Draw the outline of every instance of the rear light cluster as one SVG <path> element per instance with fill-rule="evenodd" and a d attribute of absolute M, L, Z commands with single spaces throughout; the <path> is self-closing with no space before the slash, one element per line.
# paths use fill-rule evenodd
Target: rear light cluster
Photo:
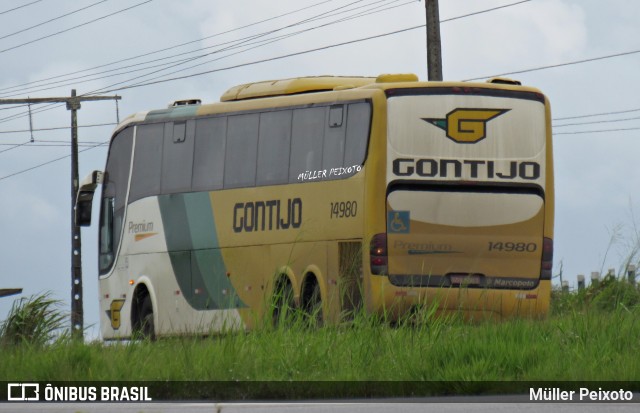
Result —
<path fill-rule="evenodd" d="M 373 236 L 370 243 L 370 265 L 372 274 L 380 275 L 384 275 L 388 274 L 387 239 L 386 233 L 380 233 Z"/>
<path fill-rule="evenodd" d="M 549 238 L 544 238 L 543 242 L 542 261 L 540 278 L 543 280 L 552 280 L 553 249 L 553 240 Z"/>

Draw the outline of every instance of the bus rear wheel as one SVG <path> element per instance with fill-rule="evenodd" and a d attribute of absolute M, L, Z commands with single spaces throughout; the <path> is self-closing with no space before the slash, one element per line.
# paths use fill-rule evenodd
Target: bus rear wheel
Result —
<path fill-rule="evenodd" d="M 321 295 L 320 286 L 316 278 L 314 277 L 304 284 L 302 295 L 302 308 L 310 327 L 320 327 L 323 323 L 323 319 Z"/>

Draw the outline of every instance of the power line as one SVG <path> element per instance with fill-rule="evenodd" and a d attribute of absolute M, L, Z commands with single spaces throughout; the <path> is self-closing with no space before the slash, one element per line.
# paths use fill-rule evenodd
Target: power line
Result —
<path fill-rule="evenodd" d="M 236 31 L 289 15 L 321 5 L 335 0 L 327 0 L 304 8 L 299 9 L 276 16 L 262 20 L 229 30 L 221 32 L 202 38 L 183 43 L 121 60 L 63 75 L 60 75 L 36 81 L 26 83 L 1 90 L 3 92 L 19 87 L 51 80 L 105 67 L 151 55 L 170 50 L 201 41 Z M 524 0 L 504 5 L 462 15 L 446 19 L 439 21 L 443 23 L 460 19 L 490 12 L 509 7 L 529 2 L 532 0 Z M 232 42 L 228 42 L 188 52 L 181 53 L 173 56 L 175 57 L 214 47 L 224 45 Z M 142 64 L 165 60 L 170 57 L 157 59 L 129 66 L 126 66 L 122 68 L 134 67 Z M 102 73 L 106 73 L 118 69 L 113 69 Z M 77 78 L 63 80 L 65 81 L 79 79 Z M 350 4 L 358 3 L 358 1 Z M 97 80 L 102 78 L 92 79 Z"/>
<path fill-rule="evenodd" d="M 397 34 L 425 27 L 425 25 L 421 25 L 412 27 L 376 35 L 321 47 L 260 60 L 231 66 L 224 68 L 219 68 L 197 73 L 144 83 L 126 86 L 116 89 L 106 90 L 105 93 L 146 86 L 189 78 L 217 72 L 223 71 L 274 61 L 338 47 Z M 489 78 L 522 73 L 590 62 L 600 60 L 640 53 L 640 49 L 633 51 L 625 52 L 594 58 L 586 59 L 558 64 L 550 65 L 493 75 L 463 80 L 465 82 Z"/>
<path fill-rule="evenodd" d="M 616 57 L 620 57 L 640 53 L 640 50 L 634 50 L 632 51 L 622 52 L 608 55 L 585 59 L 550 65 L 542 66 L 533 68 L 525 69 L 486 76 L 479 77 L 462 80 L 465 81 L 472 81 L 515 74 L 519 74 L 542 70 L 567 66 L 591 62 L 596 61 L 603 60 Z"/>
<path fill-rule="evenodd" d="M 636 120 L 640 119 L 640 117 L 631 117 L 633 118 L 617 119 L 607 120 L 603 120 L 587 122 L 580 122 L 565 124 L 557 125 L 553 125 L 554 128 L 564 127 L 571 126 L 587 125 L 592 124 L 611 123 L 627 121 Z"/>
<path fill-rule="evenodd" d="M 6 176 L 0 177 L 0 181 L 22 174 L 59 161 L 70 157 L 72 155 L 68 154 L 58 158 L 53 159 L 23 170 L 15 172 Z M 77 152 L 80 153 L 85 152 L 108 144 L 108 140 L 107 142 L 100 143 L 79 151 Z"/>
<path fill-rule="evenodd" d="M 553 135 L 565 135 L 580 134 L 595 133 L 612 132 L 625 131 L 640 130 L 640 127 L 635 127 L 633 128 L 620 128 L 616 129 L 596 130 L 583 131 L 563 132 L 553 133 Z"/>
<path fill-rule="evenodd" d="M 206 74 L 228 70 L 286 58 L 314 52 L 373 39 L 383 37 L 408 31 L 424 27 L 424 25 L 420 25 L 400 30 L 345 42 L 308 50 L 271 58 L 231 66 L 224 68 L 220 68 L 198 73 L 187 75 L 166 79 L 126 86 L 116 89 L 107 90 L 106 92 L 110 92 L 117 91 L 145 86 L 193 77 L 200 76 Z M 616 54 L 598 58 L 596 59 L 601 59 L 615 57 L 636 52 L 627 52 L 620 54 Z M 594 59 L 587 59 L 585 60 L 566 63 L 561 65 L 576 64 L 588 61 L 592 61 Z M 4 121 L 14 119 L 18 116 L 24 115 L 14 115 L 14 116 L 2 119 L 0 121 Z M 575 118 L 577 117 L 567 117 L 565 118 L 557 118 L 556 120 Z M 601 114 L 583 115 L 584 117 L 591 116 L 596 116 Z M 558 65 L 551 65 L 543 68 L 557 67 Z M 622 113 L 627 111 L 611 112 L 609 113 Z M 537 68 L 529 70 L 542 70 L 542 68 Z M 523 2 L 519 2 L 512 5 L 520 4 Z M 472 80 L 483 79 L 481 78 L 472 79 Z M 507 7 L 502 5 L 502 8 Z"/>
<path fill-rule="evenodd" d="M 236 40 L 241 43 L 234 46 L 212 52 L 211 53 L 182 60 L 168 62 L 167 65 L 172 65 L 165 68 L 164 70 L 166 70 L 179 65 L 187 63 L 193 60 L 224 51 L 233 49 L 235 47 L 239 47 L 247 43 L 244 41 L 253 39 L 277 32 L 298 25 L 316 20 L 320 18 L 329 17 L 339 9 L 361 2 L 363 0 L 359 0 L 341 7 L 331 10 L 323 15 L 318 15 L 296 23 L 277 29 Z M 443 23 L 494 11 L 505 8 L 510 7 L 529 2 L 530 0 L 523 0 L 517 2 L 504 5 L 487 9 L 450 18 L 440 21 Z M 128 71 L 101 77 L 95 77 L 86 81 L 71 83 L 66 83 L 58 86 L 69 86 L 73 84 L 82 83 L 103 79 L 109 77 L 131 73 L 147 69 L 162 67 L 162 65 L 156 65 L 145 68 Z M 219 46 L 235 42 L 237 41 L 233 41 L 215 45 L 200 49 L 173 55 L 172 57 L 176 57 Z M 170 59 L 171 56 L 122 67 L 121 69 L 129 68 L 163 60 Z M 341 20 L 338 20 L 330 24 L 340 23 L 340 22 L 370 14 L 377 11 L 369 11 L 358 15 L 348 17 Z M 75 78 L 67 79 L 48 84 L 59 84 L 61 83 L 97 75 L 96 73 Z M 132 80 L 151 75 L 158 72 L 160 70 L 138 76 L 133 79 L 119 82 L 107 87 L 115 86 Z M 9 93 L 16 93 L 17 86 L 14 87 L 6 88 L 0 91 L 0 92 L 7 93 L 13 88 L 14 90 Z M 57 76 L 52 78 L 44 79 L 46 80 L 63 77 L 89 70 L 91 69 L 88 69 L 76 72 L 66 75 Z M 51 89 L 53 88 L 45 88 L 43 89 L 29 90 L 30 93 Z M 110 69 L 110 70 L 97 74 L 109 73 L 120 69 Z M 299 32 L 288 35 L 286 36 L 292 36 L 304 32 L 304 30 Z M 329 24 L 325 24 L 308 30 L 324 27 Z M 156 53 L 160 51 L 157 51 L 138 56 L 138 57 Z M 111 64 L 93 67 L 95 68 L 104 67 L 115 63 L 109 63 Z M 237 29 L 233 29 L 218 34 L 228 33 Z M 252 22 L 252 24 L 240 27 L 242 28 L 257 24 Z M 43 82 L 44 80 L 40 81 L 30 82 L 30 84 Z M 193 43 L 194 41 L 183 43 L 183 45 Z M 386 10 L 400 6 L 396 6 L 392 7 L 387 7 Z M 204 39 L 216 36 L 219 34 L 203 38 Z M 281 16 L 294 13 L 292 11 Z M 170 48 L 159 50 L 162 51 L 172 49 Z M 409 2 L 401 4 L 404 5 L 411 3 Z M 380 1 L 372 3 L 372 4 L 380 3 Z M 274 18 L 263 20 L 264 21 L 271 20 Z M 131 60 L 136 58 L 124 59 L 127 60 Z M 357 10 L 355 8 L 349 11 Z M 212 61 L 220 60 L 219 58 Z M 367 6 L 362 6 L 359 8 L 366 7 Z M 425 27 L 423 25 L 417 27 Z M 182 45 L 172 47 L 174 48 Z"/>
<path fill-rule="evenodd" d="M 69 147 L 71 144 L 68 142 L 56 141 L 50 140 L 46 141 L 38 140 L 33 142 L 29 141 L 26 148 L 53 147 Z M 78 146 L 85 147 L 89 146 L 93 146 L 97 144 L 102 144 L 102 142 L 92 141 L 78 141 Z M 25 143 L 0 143 L 0 146 L 21 146 L 25 145 Z"/>
<path fill-rule="evenodd" d="M 442 22 L 453 21 L 461 18 L 466 17 L 472 16 L 497 10 L 504 8 L 513 6 L 529 2 L 531 0 L 525 0 L 505 5 L 484 10 L 467 14 L 466 15 L 458 16 L 451 18 L 443 20 Z M 139 76 L 133 79 L 129 79 L 128 81 L 135 80 L 135 79 L 143 77 L 148 76 L 154 73 L 157 73 L 159 71 L 154 71 L 156 72 L 148 73 L 145 75 Z M 127 81 L 121 81 L 123 82 L 118 82 L 107 87 L 107 88 L 115 86 L 127 82 Z M 424 25 L 420 25 L 422 26 L 418 26 L 404 30 L 404 31 L 409 30 L 418 29 L 416 28 L 424 27 Z M 190 60 L 183 60 L 174 65 L 174 66 L 188 62 Z M 15 116 L 3 119 L 0 119 L 0 121 L 5 120 L 10 120 L 15 118 Z M 320 49 L 314 49 L 314 50 L 298 53 L 301 54 L 312 52 Z M 149 83 L 142 83 L 133 86 L 145 85 Z M 386 34 L 387 35 L 398 33 L 399 32 L 395 32 Z M 338 46 L 345 44 L 350 44 L 349 42 L 337 45 Z M 351 16 L 348 18 L 354 18 L 360 16 Z M 311 21 L 315 18 L 310 18 L 306 20 Z M 46 108 L 42 108 L 40 111 L 47 110 Z M 380 36 L 376 36 L 370 38 L 381 37 L 385 35 Z M 95 78 L 91 80 L 97 80 L 102 78 Z M 334 46 L 329 46 L 324 48 L 336 47 Z M 165 81 L 170 81 L 175 79 L 168 79 Z M 360 40 L 359 41 L 371 39 L 369 38 Z M 212 73 L 210 72 L 205 72 L 201 74 Z M 283 28 L 272 31 L 272 32 L 280 30 Z M 351 43 L 355 43 L 359 40 L 351 42 Z M 163 70 L 169 69 L 171 67 L 168 67 Z M 127 74 L 126 73 L 119 73 L 121 74 Z M 353 5 L 358 2 L 354 2 Z M 176 62 L 170 62 L 171 64 Z M 321 25 L 317 27 L 322 27 Z M 255 64 L 254 62 L 250 64 Z M 196 74 L 192 76 L 199 75 Z M 148 84 L 153 84 L 152 82 Z M 297 25 L 295 24 L 290 26 Z"/>
<path fill-rule="evenodd" d="M 24 116 L 24 111 L 23 114 L 15 114 L 4 118 L 0 118 L 0 122 L 4 122 L 20 118 Z M 40 109 L 36 109 L 33 113 L 38 113 L 50 110 L 58 106 L 59 105 L 46 105 Z M 347 5 L 339 7 L 330 11 L 331 13 L 343 8 L 360 2 L 364 0 L 358 0 Z M 294 26 L 298 24 L 304 23 L 306 21 L 311 21 L 323 16 L 319 15 L 313 17 L 289 26 Z M 260 36 L 260 35 L 249 37 L 250 38 L 254 38 Z M 272 32 L 283 29 L 278 29 L 270 31 Z M 188 59 L 179 62 L 185 62 L 189 61 Z M 113 85 L 117 85 L 125 82 L 120 82 Z M 153 73 L 149 73 L 145 76 L 148 76 Z M 245 38 L 240 40 L 249 39 Z M 133 80 L 132 78 L 128 81 Z M 376 2 L 379 3 L 380 1 Z M 140 76 L 138 77 L 144 77 Z"/>
<path fill-rule="evenodd" d="M 27 133 L 33 131 L 44 131 L 63 130 L 67 130 L 71 128 L 70 126 L 62 126 L 60 127 L 38 128 L 22 130 L 16 130 L 0 131 L 0 134 Z M 94 127 L 113 126 L 118 125 L 115 123 L 103 123 L 99 124 L 79 125 L 78 124 L 78 128 L 89 128 Z"/>
<path fill-rule="evenodd" d="M 371 5 L 360 6 L 350 10 L 338 11 L 363 1 L 359 0 L 318 15 L 305 19 L 289 25 L 239 39 L 225 42 L 194 50 L 130 65 L 111 69 L 101 72 L 45 83 L 41 81 L 30 82 L 29 84 L 42 83 L 37 89 L 32 88 L 22 89 L 20 93 L 33 93 L 52 89 L 62 86 L 70 86 L 93 81 L 105 79 L 111 77 L 124 75 L 150 69 L 163 68 L 134 78 L 116 83 L 112 86 L 150 75 L 215 54 L 251 45 L 256 43 L 259 45 L 236 53 L 242 53 L 257 47 L 261 47 L 273 41 L 265 40 L 255 40 L 274 33 L 325 18 L 353 11 Z M 380 10 L 374 10 L 384 6 L 377 6 L 363 12 L 308 29 L 284 35 L 274 40 L 279 40 L 297 35 L 306 31 L 314 30 L 323 27 L 387 10 L 398 6 L 393 6 Z M 115 71 L 132 68 L 198 52 L 214 48 L 219 46 L 228 46 L 221 49 L 204 54 L 137 69 L 114 73 Z M 6 96 L 12 96 L 17 93 L 18 85 L 0 90 Z M 378 0 L 370 5 L 383 2 L 386 0 Z M 54 77 L 58 78 L 71 75 L 71 74 Z M 412 0 L 400 5 L 410 4 Z M 105 76 L 99 76 L 107 73 L 113 73 Z M 393 0 L 393 4 L 401 0 Z M 88 77 L 92 78 L 79 81 Z M 80 73 L 87 70 L 76 72 Z"/>
<path fill-rule="evenodd" d="M 156 80 L 148 82 L 125 86 L 121 88 L 112 89 L 101 91 L 102 93 L 106 93 L 169 82 L 224 71 L 283 59 L 352 44 L 402 33 L 413 30 L 424 28 L 425 24 L 398 30 L 344 42 L 279 56 L 241 64 L 234 65 L 223 68 L 214 69 L 202 72 L 170 78 L 162 80 Z M 636 50 L 603 56 L 558 64 L 544 66 L 528 69 L 494 75 L 462 80 L 465 81 L 470 81 L 502 76 L 506 75 L 522 73 L 578 64 L 601 60 L 633 54 L 640 53 L 640 50 Z M 509 5 L 501 6 L 502 8 L 521 4 L 525 2 L 521 1 Z M 487 9 L 485 12 L 493 11 L 499 8 Z M 470 15 L 476 15 L 483 12 L 476 12 Z M 447 19 L 448 22 L 453 19 Z"/>
<path fill-rule="evenodd" d="M 287 26 L 240 39 L 230 42 L 223 43 L 192 51 L 173 55 L 173 57 L 194 53 L 200 50 L 204 50 L 219 46 L 236 42 L 242 42 L 227 48 L 219 50 L 203 55 L 167 63 L 168 66 L 161 70 L 166 70 L 212 54 L 234 49 L 232 48 L 241 47 L 243 44 L 248 45 L 245 40 L 254 40 L 259 37 L 263 37 L 268 34 L 272 34 L 279 31 L 326 17 L 331 17 L 331 13 L 335 13 L 338 10 L 363 1 L 359 0 L 318 15 Z M 264 43 L 254 47 L 260 47 L 271 42 L 319 28 L 325 27 L 330 24 L 334 24 L 386 10 L 411 3 L 409 2 L 396 6 L 388 7 L 382 10 L 375 11 L 374 9 L 341 19 L 309 29 L 286 35 L 279 39 L 277 38 L 271 41 L 265 40 Z M 50 85 L 56 84 L 63 86 L 75 85 L 81 83 L 103 79 L 109 77 L 131 73 L 147 69 L 151 69 L 164 66 L 162 65 L 155 65 L 140 69 L 133 70 L 100 77 L 96 77 L 80 82 L 60 84 L 61 83 L 97 75 L 101 73 L 72 78 L 50 83 Z M 513 3 L 483 10 L 442 20 L 440 21 L 443 23 L 494 11 L 528 2 L 532 0 L 524 0 Z M 138 66 L 171 58 L 170 56 L 119 68 L 124 69 Z M 133 80 L 154 74 L 159 72 L 160 70 L 159 70 L 124 81 L 119 82 L 106 87 L 112 87 Z M 17 86 L 7 88 L 1 91 L 6 93 L 13 89 L 12 93 L 16 93 Z M 91 69 L 75 72 L 71 74 L 58 76 L 52 78 L 44 79 L 46 80 L 63 77 L 89 70 Z M 53 87 L 33 90 L 30 88 L 29 93 L 47 90 Z M 111 69 L 102 73 L 102 74 L 115 71 L 120 69 Z M 298 10 L 284 14 L 276 17 L 279 17 L 299 11 Z M 25 85 L 44 82 L 42 81 L 31 82 Z M 257 24 L 252 22 L 252 24 L 240 27 L 242 28 Z M 219 34 L 222 34 L 237 30 L 233 29 Z M 111 65 L 114 63 L 105 65 L 95 67 L 97 68 Z M 156 53 L 155 51 L 138 57 Z M 183 45 L 193 43 L 194 41 L 181 44 Z M 327 2 L 323 2 L 312 6 L 313 7 Z M 274 19 L 273 18 L 260 21 L 262 22 Z M 160 51 L 169 50 L 170 48 L 160 50 Z M 217 34 L 203 39 L 216 36 Z M 204 64 L 202 63 L 191 68 Z M 372 4 L 381 3 L 379 1 Z M 366 7 L 365 5 L 358 8 Z M 136 58 L 124 59 L 129 60 Z M 213 59 L 216 61 L 221 59 Z M 234 54 L 242 53 L 243 51 Z M 347 11 L 354 11 L 355 9 Z M 416 28 L 425 26 L 423 25 Z M 46 84 L 40 86 L 46 86 Z"/>
<path fill-rule="evenodd" d="M 117 100 L 121 98 L 118 96 L 109 97 L 99 96 L 89 96 L 85 95 L 76 97 L 75 94 L 76 92 L 74 88 L 71 99 L 67 97 L 61 98 L 49 98 L 15 99 L 0 99 L 0 104 L 7 104 L 27 102 L 28 104 L 35 103 L 60 102 L 65 102 L 68 110 L 72 110 L 73 113 L 80 108 L 80 102 L 85 100 L 89 101 L 94 100 Z M 31 140 L 25 143 L 14 144 L 12 147 L 0 151 L 0 154 L 22 147 L 27 143 L 33 142 L 32 138 Z M 63 129 L 72 129 L 72 136 L 77 136 L 78 125 L 72 122 L 72 126 L 67 128 L 60 128 Z M 72 147 L 72 153 L 75 153 L 76 149 Z M 74 155 L 74 164 L 78 162 Z M 56 105 L 56 103 L 52 103 L 47 106 Z M 1 133 L 11 133 L 11 131 L 6 132 L 0 132 Z M 91 125 L 92 126 L 102 126 L 102 124 L 98 125 Z M 35 129 L 31 129 L 27 132 L 31 132 Z M 58 128 L 50 128 L 50 130 L 56 129 Z M 74 118 L 75 114 L 71 117 Z"/>
<path fill-rule="evenodd" d="M 20 118 L 24 116 L 24 112 L 21 114 L 15 114 L 4 118 L 0 118 L 0 122 L 4 122 Z M 54 108 L 60 106 L 53 104 L 51 105 L 46 105 L 40 109 L 34 110 L 34 113 L 38 113 L 50 110 Z M 134 80 L 141 77 L 148 76 L 154 73 L 157 73 L 158 71 L 152 73 L 148 73 L 145 75 L 137 77 L 133 79 L 129 79 L 128 81 Z M 305 20 L 310 21 L 315 20 L 323 16 L 321 15 Z M 106 87 L 113 87 L 125 82 L 126 81 L 122 81 L 111 85 Z M 338 22 L 347 19 L 359 17 L 361 15 L 355 15 L 338 21 Z M 359 0 L 350 4 L 346 5 L 348 6 L 359 2 L 363 0 Z M 337 10 L 346 6 L 343 6 L 338 8 L 331 11 L 331 12 L 335 12 Z M 303 21 L 296 24 L 289 25 L 294 26 L 301 23 L 303 23 L 306 21 Z M 372 13 L 370 9 L 365 13 L 369 14 Z M 274 32 L 282 29 L 277 29 L 270 32 Z M 254 38 L 261 35 L 256 35 L 258 36 L 253 36 Z M 86 94 L 93 93 L 95 92 L 89 92 Z M 379 3 L 380 1 L 374 3 Z M 189 60 L 184 60 L 184 62 Z M 352 11 L 356 9 L 352 9 Z"/>
<path fill-rule="evenodd" d="M 255 22 L 236 28 L 216 33 L 212 35 L 198 39 L 161 49 L 131 57 L 123 59 L 113 62 L 66 74 L 29 82 L 0 90 L 2 92 L 22 86 L 27 86 L 35 83 L 39 83 L 59 78 L 73 75 L 101 68 L 128 61 L 137 59 L 181 47 L 226 34 L 273 20 L 302 11 L 314 8 L 320 5 L 331 2 L 336 0 L 325 0 L 307 7 L 302 8 L 276 16 Z"/>
<path fill-rule="evenodd" d="M 448 22 L 464 18 L 482 14 L 494 11 L 501 9 L 510 7 L 529 2 L 532 0 L 523 0 L 518 2 L 508 4 L 488 9 L 483 10 L 462 15 L 456 17 L 450 18 L 444 20 L 440 20 L 440 23 Z"/>
<path fill-rule="evenodd" d="M 12 33 L 7 35 L 1 36 L 0 40 L 19 34 L 44 25 L 49 23 L 63 18 L 79 12 L 95 6 L 101 3 L 108 1 L 109 0 L 102 0 L 87 6 L 81 8 L 57 17 L 51 19 L 40 23 Z"/>
<path fill-rule="evenodd" d="M 353 40 L 306 50 L 254 61 L 229 66 L 181 76 L 174 77 L 162 80 L 156 80 L 148 82 L 125 86 L 118 88 L 105 90 L 103 93 L 107 93 L 164 83 L 196 77 L 208 74 L 256 65 L 262 63 L 270 62 L 311 53 L 321 51 L 374 39 L 376 39 L 409 31 L 425 27 L 421 25 L 390 32 Z"/>
<path fill-rule="evenodd" d="M 22 143 L 0 143 L 0 146 L 9 146 L 11 147 L 1 150 L 0 149 L 0 154 L 6 152 L 23 147 L 27 148 L 48 147 L 68 147 L 72 144 L 68 142 L 57 141 L 51 140 L 42 140 L 38 139 L 40 140 L 34 141 L 29 140 Z M 96 144 L 104 146 L 105 142 L 92 141 L 78 141 L 78 146 L 83 146 L 83 147 L 96 145 Z"/>
<path fill-rule="evenodd" d="M 23 143 L 16 144 L 13 146 L 9 148 L 2 150 L 0 150 L 0 154 L 6 152 L 13 150 L 28 144 L 32 142 L 29 140 Z"/>
<path fill-rule="evenodd" d="M 159 79 L 172 74 L 184 72 L 185 70 L 190 69 L 227 58 L 251 50 L 291 37 L 313 30 L 334 24 L 365 16 L 409 4 L 413 1 L 408 1 L 399 5 L 389 7 L 379 10 L 375 10 L 381 6 L 347 17 L 317 26 L 301 30 L 297 32 L 286 34 L 276 38 L 266 39 L 248 43 L 243 42 L 231 47 L 212 52 L 208 54 L 196 57 L 192 59 L 180 61 L 175 64 L 156 71 L 147 73 L 128 80 L 118 82 L 105 87 L 110 88 L 137 79 L 144 78 L 156 73 L 170 69 L 206 56 L 226 51 L 232 50 L 236 48 L 243 47 L 242 43 L 246 46 L 257 45 L 204 62 L 200 63 L 168 73 L 156 77 L 145 81 L 146 82 Z M 278 29 L 271 32 L 271 33 L 282 30 Z M 402 0 L 394 0 L 397 2 Z M 315 17 L 313 20 L 317 20 Z"/>
<path fill-rule="evenodd" d="M 124 12 L 140 6 L 152 1 L 154 0 L 147 0 L 129 7 L 89 21 L 54 33 L 20 44 L 6 49 L 0 50 L 0 54 L 9 51 L 31 44 L 35 43 L 42 40 L 56 36 L 90 24 Z"/>
<path fill-rule="evenodd" d="M 508 4 L 458 16 L 439 21 L 442 23 L 457 20 L 462 18 L 469 17 L 498 10 L 501 9 L 518 5 L 528 2 L 532 0 L 523 0 L 517 2 Z M 331 45 L 320 49 L 314 49 L 296 54 L 284 56 L 285 57 L 289 57 L 301 54 L 303 54 L 347 44 L 356 43 L 360 41 L 368 40 L 374 38 L 395 34 L 406 31 L 425 27 L 425 25 L 419 25 L 411 28 L 358 40 L 343 43 L 335 45 Z M 294 33 L 286 36 L 291 36 L 317 28 L 327 26 L 326 25 L 317 26 L 313 28 Z M 361 17 L 361 15 L 353 16 L 339 20 L 333 23 L 345 21 L 352 18 Z M 141 83 L 133 85 L 131 87 L 144 86 L 148 84 L 156 84 L 152 82 L 153 83 Z M 127 82 L 123 81 L 106 87 L 109 88 Z M 279 57 L 277 58 L 269 59 L 264 61 L 278 60 L 283 57 Z M 138 78 L 148 76 L 153 73 L 148 73 L 148 74 L 136 77 Z M 218 70 L 212 70 L 214 71 L 203 72 L 202 74 L 207 74 Z M 280 39 L 274 39 L 264 44 L 267 44 Z M 189 67 L 191 68 L 202 65 L 203 63 Z M 161 76 L 150 80 L 156 80 L 162 77 Z M 167 81 L 181 79 L 179 78 L 174 78 Z M 249 63 L 245 65 L 252 65 L 256 63 Z M 215 61 L 220 60 L 221 58 L 212 60 Z M 372 12 L 362 14 L 365 15 L 372 13 Z M 242 67 L 240 66 L 235 66 L 231 68 Z M 196 74 L 190 77 L 196 76 L 200 74 Z M 179 62 L 179 64 L 186 63 L 184 62 Z M 409 4 L 407 2 L 401 5 Z M 395 7 L 389 7 L 385 10 Z M 240 51 L 233 54 L 241 53 Z M 137 79 L 129 79 L 129 81 Z M 163 76 L 169 75 L 168 73 Z M 185 69 L 181 69 L 182 72 Z"/>
<path fill-rule="evenodd" d="M 0 15 L 6 14 L 17 10 L 34 4 L 43 1 L 41 0 L 37 0 L 29 3 L 25 4 L 21 6 L 16 7 L 0 12 Z"/>
<path fill-rule="evenodd" d="M 558 121 L 561 120 L 566 120 L 583 118 L 592 117 L 602 116 L 627 113 L 636 112 L 640 111 L 640 108 L 637 108 L 633 109 L 618 111 L 591 114 L 574 116 L 566 117 L 556 118 L 552 119 Z"/>

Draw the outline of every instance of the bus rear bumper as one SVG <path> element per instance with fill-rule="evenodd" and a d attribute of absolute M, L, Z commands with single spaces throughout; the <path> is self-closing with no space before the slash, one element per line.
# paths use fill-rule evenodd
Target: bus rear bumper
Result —
<path fill-rule="evenodd" d="M 372 275 L 370 279 L 370 292 L 368 296 L 367 307 L 368 312 L 396 321 L 404 315 L 422 308 L 437 315 L 458 316 L 467 320 L 482 320 L 486 319 L 501 320 L 512 318 L 544 318 L 548 315 L 550 303 L 551 284 L 550 280 L 540 280 L 536 287 L 531 289 L 509 289 L 473 288 L 462 286 L 436 287 L 414 287 L 395 286 L 390 282 L 388 277 Z"/>

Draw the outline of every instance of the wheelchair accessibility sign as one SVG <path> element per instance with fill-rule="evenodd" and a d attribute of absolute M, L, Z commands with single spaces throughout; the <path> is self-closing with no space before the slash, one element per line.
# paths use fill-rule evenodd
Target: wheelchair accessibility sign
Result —
<path fill-rule="evenodd" d="M 387 218 L 387 232 L 390 233 L 401 234 L 405 234 L 410 232 L 410 211 L 389 211 Z"/>

